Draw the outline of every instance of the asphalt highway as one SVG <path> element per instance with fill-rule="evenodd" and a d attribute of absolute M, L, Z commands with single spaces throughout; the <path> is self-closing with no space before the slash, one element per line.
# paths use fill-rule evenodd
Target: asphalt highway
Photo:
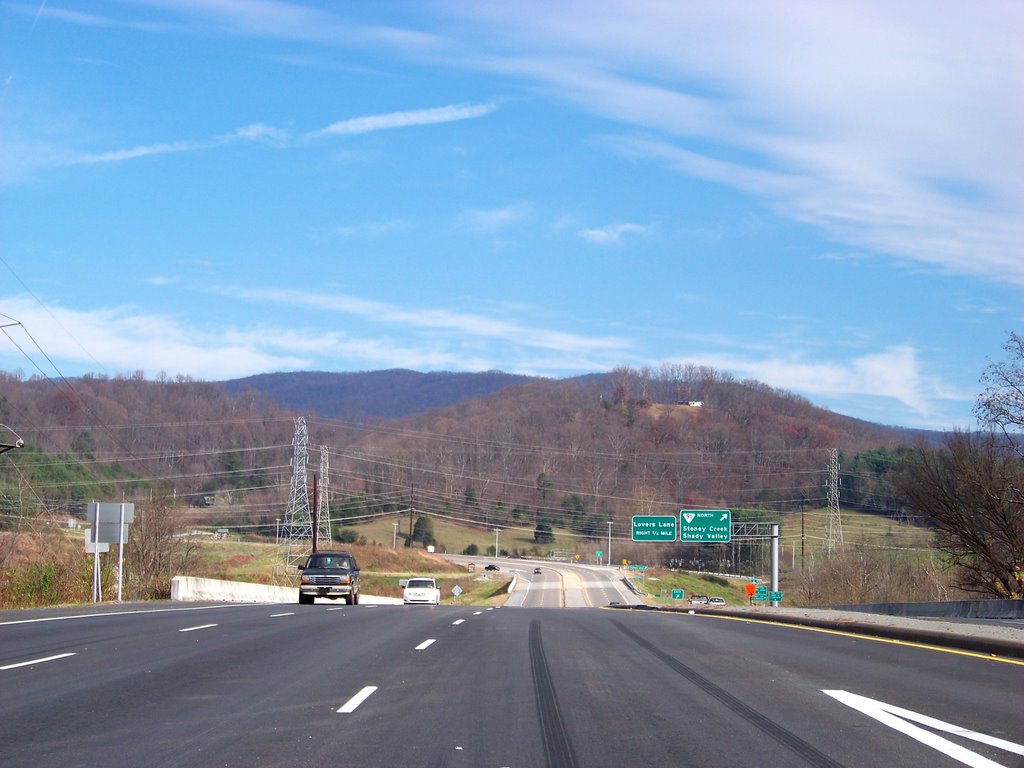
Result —
<path fill-rule="evenodd" d="M 586 608 L 559 610 L 522 607 L 267 605 L 180 606 L 154 605 L 26 612 L 0 617 L 0 766 L 73 766 L 466 766 L 567 766 L 821 766 L 1024 766 L 1024 664 L 1017 660 L 875 639 L 835 631 L 712 615 Z"/>

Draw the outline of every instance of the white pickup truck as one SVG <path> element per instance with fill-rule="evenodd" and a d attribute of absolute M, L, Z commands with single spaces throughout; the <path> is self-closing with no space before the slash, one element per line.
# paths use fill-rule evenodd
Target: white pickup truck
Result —
<path fill-rule="evenodd" d="M 403 594 L 403 604 L 423 604 L 440 605 L 441 591 L 437 586 L 435 579 L 427 577 L 416 577 L 405 580 Z"/>

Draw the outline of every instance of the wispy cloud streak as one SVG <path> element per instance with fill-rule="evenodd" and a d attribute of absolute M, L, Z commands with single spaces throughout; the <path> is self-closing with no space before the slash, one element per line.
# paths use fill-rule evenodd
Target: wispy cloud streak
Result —
<path fill-rule="evenodd" d="M 495 104 L 458 104 L 426 109 L 401 111 L 356 117 L 333 123 L 322 129 L 306 134 L 306 138 L 317 138 L 327 136 L 352 135 L 369 133 L 377 131 L 447 123 L 483 117 L 495 111 Z"/>

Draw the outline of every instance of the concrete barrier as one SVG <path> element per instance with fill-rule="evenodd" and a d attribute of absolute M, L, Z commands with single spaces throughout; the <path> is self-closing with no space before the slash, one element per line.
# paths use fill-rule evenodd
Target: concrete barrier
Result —
<path fill-rule="evenodd" d="M 298 587 L 285 587 L 185 576 L 174 576 L 171 581 L 171 601 L 202 601 L 260 603 L 298 603 Z"/>
<path fill-rule="evenodd" d="M 266 585 L 195 577 L 177 576 L 171 579 L 171 601 L 194 601 L 252 603 L 298 603 L 298 588 Z M 361 605 L 402 605 L 402 598 L 381 597 L 360 593 L 359 598 Z M 324 598 L 316 598 L 316 602 L 345 604 L 340 600 L 331 600 Z"/>

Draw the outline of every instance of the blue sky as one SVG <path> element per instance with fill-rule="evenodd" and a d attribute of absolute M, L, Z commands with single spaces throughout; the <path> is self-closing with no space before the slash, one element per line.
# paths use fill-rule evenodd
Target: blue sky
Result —
<path fill-rule="evenodd" d="M 1024 317 L 1024 6 L 1018 2 L 514 2 L 277 2 L 270 0 L 134 0 L 84 3 L 0 3 L 0 369 L 32 375 L 133 374 L 218 380 L 269 371 L 496 370 L 553 377 L 694 362 L 797 393 L 833 411 L 885 424 L 934 428 L 970 427 L 981 374 Z"/>

